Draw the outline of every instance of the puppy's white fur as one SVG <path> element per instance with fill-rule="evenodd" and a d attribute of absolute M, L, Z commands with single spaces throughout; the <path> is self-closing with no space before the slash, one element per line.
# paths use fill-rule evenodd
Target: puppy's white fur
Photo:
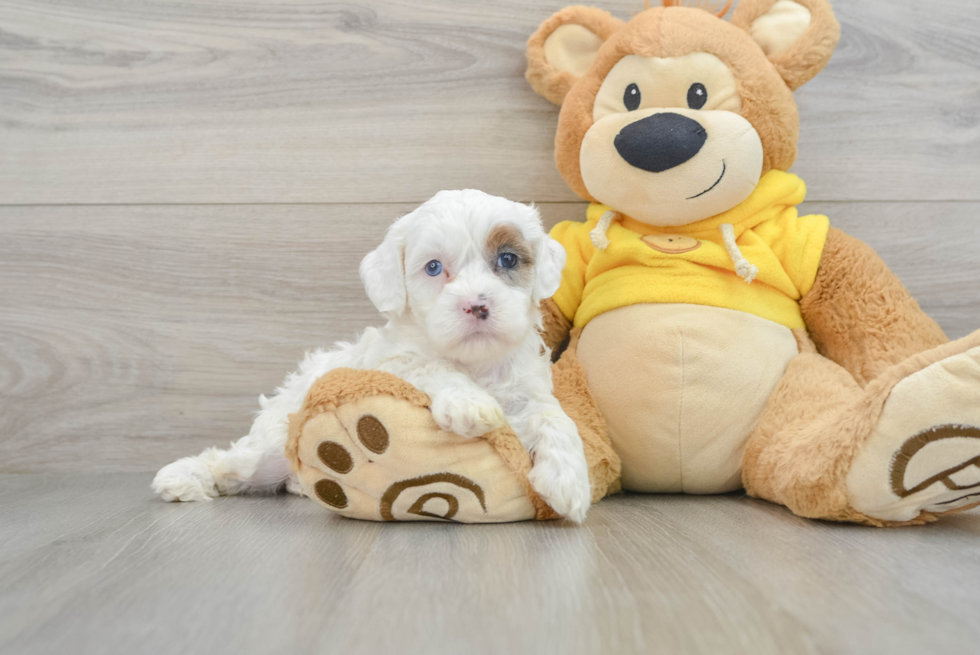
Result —
<path fill-rule="evenodd" d="M 260 410 L 249 433 L 226 450 L 211 448 L 196 457 L 183 458 L 159 470 L 152 484 L 153 490 L 166 500 L 206 500 L 221 495 L 286 490 L 300 494 L 299 482 L 291 473 L 284 455 L 289 413 L 297 412 L 315 380 L 338 367 L 381 370 L 395 374 L 430 395 L 432 414 L 440 427 L 466 437 L 480 436 L 508 422 L 530 453 L 534 463 L 530 476 L 531 484 L 559 514 L 581 523 L 590 505 L 590 485 L 582 443 L 576 427 L 553 396 L 549 353 L 538 332 L 541 322 L 539 303 L 557 290 L 565 260 L 564 249 L 545 233 L 536 209 L 474 190 L 444 191 L 393 224 L 381 245 L 363 259 L 360 271 L 369 298 L 389 321 L 384 327 L 367 329 L 356 343 L 339 343 L 333 350 L 311 352 L 271 398 L 260 397 Z M 508 252 L 522 261 L 511 269 L 512 258 L 499 259 Z"/>

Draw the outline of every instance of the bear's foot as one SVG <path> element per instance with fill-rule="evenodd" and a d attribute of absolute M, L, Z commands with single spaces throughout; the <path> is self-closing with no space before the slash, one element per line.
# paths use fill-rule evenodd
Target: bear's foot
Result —
<path fill-rule="evenodd" d="M 940 515 L 962 511 L 980 505 L 980 348 L 976 334 L 958 342 L 942 347 L 933 352 L 950 350 L 954 353 L 912 373 L 895 384 L 888 395 L 879 418 L 870 435 L 859 450 L 847 475 L 847 494 L 850 507 L 868 517 L 888 524 L 931 521 Z"/>
<path fill-rule="evenodd" d="M 505 427 L 479 438 L 468 439 L 440 429 L 432 417 L 427 396 L 395 376 L 381 372 L 338 369 L 322 377 L 310 391 L 301 411 L 291 416 L 287 456 L 299 478 L 304 493 L 332 511 L 351 518 L 384 521 L 417 520 L 480 523 L 556 518 L 556 514 L 532 490 L 527 477 L 532 461 L 512 431 Z"/>

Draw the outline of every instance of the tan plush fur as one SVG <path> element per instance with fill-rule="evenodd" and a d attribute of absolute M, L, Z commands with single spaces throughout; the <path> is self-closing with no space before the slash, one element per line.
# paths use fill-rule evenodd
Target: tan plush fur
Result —
<path fill-rule="evenodd" d="M 571 323 L 567 320 L 555 302 L 549 298 L 541 303 L 541 308 L 543 316 L 543 324 L 542 337 L 546 345 L 554 351 L 568 339 Z"/>
<path fill-rule="evenodd" d="M 871 248 L 833 227 L 828 236 L 815 284 L 801 303 L 804 319 L 820 352 L 847 369 L 862 387 L 877 377 L 887 368 L 912 356 L 948 342 L 940 326 L 923 312 L 917 302 Z"/>
<path fill-rule="evenodd" d="M 748 494 L 785 505 L 801 516 L 831 518 L 847 508 L 843 486 L 837 483 L 847 470 L 835 472 L 835 465 L 849 464 L 849 446 L 855 442 L 858 433 L 872 430 L 872 416 L 859 387 L 846 370 L 816 353 L 803 351 L 789 366 L 781 382 L 770 398 L 766 409 L 747 445 L 743 461 L 743 482 Z"/>
<path fill-rule="evenodd" d="M 589 389 L 586 374 L 577 358 L 577 344 L 582 330 L 571 331 L 569 345 L 560 359 L 552 368 L 555 395 L 564 410 L 576 424 L 582 439 L 590 472 L 593 504 L 605 496 L 620 492 L 621 460 L 613 449 L 608 430 Z"/>
<path fill-rule="evenodd" d="M 849 507 L 846 492 L 846 476 L 858 452 L 872 432 L 892 389 L 905 378 L 933 364 L 980 346 L 980 331 L 968 337 L 915 355 L 885 370 L 862 391 L 856 380 L 841 366 L 814 352 L 802 352 L 791 364 L 748 443 L 743 464 L 743 481 L 748 494 L 785 505 L 800 516 L 881 526 L 891 526 L 926 523 L 936 520 L 937 514 L 923 511 L 914 521 L 899 523 L 878 520 L 862 515 Z"/>
<path fill-rule="evenodd" d="M 528 65 L 525 77 L 535 90 L 541 95 L 559 106 L 576 80 L 572 74 L 558 70 L 548 62 L 545 56 L 545 42 L 560 26 L 572 24 L 585 27 L 604 41 L 623 25 L 623 21 L 614 17 L 608 12 L 593 7 L 573 6 L 561 10 L 543 23 L 527 42 L 527 53 Z"/>

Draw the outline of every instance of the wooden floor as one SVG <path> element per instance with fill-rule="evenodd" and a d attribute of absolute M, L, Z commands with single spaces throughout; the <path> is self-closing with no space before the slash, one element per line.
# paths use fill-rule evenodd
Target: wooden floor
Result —
<path fill-rule="evenodd" d="M 980 513 L 971 512 L 919 529 L 886 530 L 809 522 L 765 502 L 739 497 L 630 496 L 607 499 L 594 508 L 585 527 L 529 523 L 504 525 L 378 524 L 342 519 L 299 497 L 225 498 L 202 504 L 164 504 L 150 497 L 146 474 L 74 475 L 0 475 L 0 653 L 217 653 L 618 653 L 874 654 L 971 653 L 980 645 Z"/>
<path fill-rule="evenodd" d="M 626 497 L 602 501 L 583 528 L 533 524 L 498 526 L 376 525 L 338 520 L 299 498 L 231 499 L 182 507 L 155 501 L 146 490 L 153 468 L 246 433 L 258 394 L 269 392 L 307 349 L 335 341 L 379 320 L 358 282 L 357 265 L 392 221 L 441 188 L 473 187 L 539 205 L 547 222 L 584 218 L 584 207 L 558 175 L 551 156 L 558 111 L 523 81 L 524 43 L 538 24 L 568 0 L 0 0 L 0 653 L 396 652 L 967 653 L 980 649 L 980 514 L 972 512 L 923 529 L 883 531 L 807 522 L 765 503 L 740 498 Z M 952 339 L 980 328 L 980 13 L 974 0 L 835 0 L 844 38 L 828 69 L 797 93 L 802 121 L 798 173 L 810 186 L 806 210 L 830 215 L 832 223 L 874 246 Z M 642 8 L 643 0 L 600 0 L 597 4 L 626 19 Z"/>

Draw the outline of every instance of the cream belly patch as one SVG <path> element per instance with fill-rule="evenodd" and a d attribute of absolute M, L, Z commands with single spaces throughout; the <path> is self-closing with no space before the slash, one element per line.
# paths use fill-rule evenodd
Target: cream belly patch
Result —
<path fill-rule="evenodd" d="M 791 359 L 798 354 L 796 340 L 788 328 L 744 312 L 694 304 L 638 304 L 610 311 L 592 320 L 583 331 L 576 353 L 588 377 L 590 390 L 607 423 L 613 446 L 622 459 L 622 483 L 624 489 L 644 492 L 725 493 L 742 487 L 742 462 L 745 444 Z"/>

